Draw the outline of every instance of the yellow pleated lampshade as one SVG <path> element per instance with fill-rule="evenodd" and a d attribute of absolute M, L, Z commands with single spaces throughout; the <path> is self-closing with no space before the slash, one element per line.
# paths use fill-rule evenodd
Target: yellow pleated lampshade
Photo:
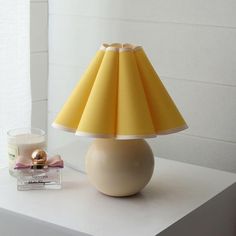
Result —
<path fill-rule="evenodd" d="M 159 134 L 166 134 L 176 132 L 188 128 L 183 118 L 159 78 L 142 48 L 143 47 L 126 44 L 103 44 L 97 53 L 82 77 L 54 121 L 53 126 L 68 131 L 74 132 L 78 135 L 94 137 L 109 138 L 126 139 L 145 138 L 154 137 Z"/>

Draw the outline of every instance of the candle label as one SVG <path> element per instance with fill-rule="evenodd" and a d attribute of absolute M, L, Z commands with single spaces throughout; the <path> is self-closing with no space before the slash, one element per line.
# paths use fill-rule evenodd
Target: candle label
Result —
<path fill-rule="evenodd" d="M 12 144 L 8 144 L 8 154 L 9 166 L 9 170 L 13 171 L 15 166 L 15 161 L 19 153 L 19 151 L 18 146 Z"/>

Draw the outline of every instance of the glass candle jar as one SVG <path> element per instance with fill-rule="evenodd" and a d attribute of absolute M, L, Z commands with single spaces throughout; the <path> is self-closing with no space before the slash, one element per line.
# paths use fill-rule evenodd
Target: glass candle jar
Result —
<path fill-rule="evenodd" d="M 14 170 L 16 158 L 18 156 L 23 156 L 27 158 L 31 159 L 31 155 L 34 150 L 39 148 L 44 149 L 46 148 L 46 136 L 45 131 L 42 130 L 37 128 L 20 128 L 18 129 L 11 130 L 7 132 L 8 140 L 8 151 L 9 169 L 9 173 L 14 176 L 15 176 L 15 170 Z"/>

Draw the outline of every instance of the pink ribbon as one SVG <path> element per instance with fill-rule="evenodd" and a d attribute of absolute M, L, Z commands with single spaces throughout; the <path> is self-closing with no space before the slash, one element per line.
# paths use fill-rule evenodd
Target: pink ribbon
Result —
<path fill-rule="evenodd" d="M 16 160 L 16 164 L 14 168 L 15 169 L 19 169 L 30 168 L 32 167 L 32 163 L 31 159 L 22 156 L 18 156 Z M 49 157 L 45 165 L 45 166 L 50 167 L 55 167 L 62 168 L 64 167 L 64 163 L 60 156 L 61 155 L 54 155 L 56 156 Z"/>

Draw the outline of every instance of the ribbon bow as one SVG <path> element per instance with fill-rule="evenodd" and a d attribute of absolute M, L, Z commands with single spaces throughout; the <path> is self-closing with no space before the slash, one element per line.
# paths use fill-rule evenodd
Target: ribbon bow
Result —
<path fill-rule="evenodd" d="M 16 164 L 14 168 L 15 169 L 21 169 L 30 168 L 32 167 L 32 163 L 31 159 L 27 158 L 23 156 L 18 156 L 16 160 Z M 49 157 L 47 161 L 46 162 L 45 166 L 50 167 L 57 167 L 62 168 L 64 167 L 64 163 L 60 156 L 61 155 L 54 155 L 56 156 Z"/>

